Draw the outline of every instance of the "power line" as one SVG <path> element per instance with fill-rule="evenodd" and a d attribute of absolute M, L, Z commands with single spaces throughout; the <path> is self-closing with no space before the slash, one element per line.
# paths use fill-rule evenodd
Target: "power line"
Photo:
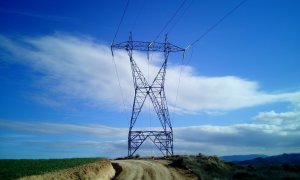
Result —
<path fill-rule="evenodd" d="M 187 0 L 183 0 L 183 1 L 172 16 L 162 29 L 158 34 L 153 41 L 154 42 L 158 39 L 163 32 L 176 16 L 181 9 L 183 7 Z"/>
<path fill-rule="evenodd" d="M 188 65 L 190 62 L 193 56 L 194 52 L 194 47 L 191 47 L 191 53 L 189 58 L 186 62 L 185 65 Z"/>
<path fill-rule="evenodd" d="M 121 85 L 118 71 L 117 67 L 113 53 L 113 50 L 112 53 L 112 59 L 115 69 L 116 77 L 117 75 L 118 84 L 121 96 L 123 104 L 123 108 L 125 112 L 126 105 L 125 104 L 123 92 Z M 124 18 L 127 11 L 128 6 L 129 4 L 129 0 L 127 0 L 127 2 L 122 15 L 116 31 L 113 39 L 112 44 L 113 45 L 119 31 L 119 30 Z M 112 46 L 111 47 L 112 49 Z"/>
<path fill-rule="evenodd" d="M 183 72 L 184 62 L 183 64 L 185 56 L 184 53 L 181 60 L 180 74 L 179 72 L 179 74 L 178 83 L 176 91 L 176 95 L 175 102 L 174 111 L 176 111 L 177 106 L 177 102 L 178 98 L 179 90 L 181 80 L 182 70 Z"/>
<path fill-rule="evenodd" d="M 138 12 L 131 27 L 130 33 L 131 32 L 133 32 L 134 28 L 135 30 L 136 25 L 139 20 L 141 16 L 141 14 L 143 11 L 145 7 L 145 0 L 139 2 L 141 2 L 141 7 L 140 7 Z"/>
<path fill-rule="evenodd" d="M 220 24 L 227 18 L 243 5 L 247 0 L 243 0 L 239 3 L 233 8 L 229 11 L 223 16 L 214 24 L 209 28 L 199 37 L 194 41 L 185 48 L 188 49 L 198 42 L 202 39 L 210 32 L 214 29 Z"/>
<path fill-rule="evenodd" d="M 191 1 L 188 5 L 184 10 L 180 17 L 179 17 L 175 23 L 171 26 L 167 32 L 168 35 L 174 28 L 185 14 L 189 8 L 190 8 L 194 1 L 195 0 L 191 0 Z"/>
<path fill-rule="evenodd" d="M 119 23 L 115 34 L 113 39 L 112 43 L 113 45 L 116 38 L 119 31 L 120 27 L 122 23 L 127 10 L 129 3 L 130 0 L 127 0 L 127 2 L 122 15 L 121 19 Z"/>
<path fill-rule="evenodd" d="M 119 88 L 122 100 L 123 106 L 123 111 L 125 111 L 126 107 L 124 98 L 123 91 L 121 85 L 118 71 L 117 66 L 115 61 L 114 56 L 112 56 L 112 60 L 115 68 L 115 72 L 117 77 L 118 83 Z"/>

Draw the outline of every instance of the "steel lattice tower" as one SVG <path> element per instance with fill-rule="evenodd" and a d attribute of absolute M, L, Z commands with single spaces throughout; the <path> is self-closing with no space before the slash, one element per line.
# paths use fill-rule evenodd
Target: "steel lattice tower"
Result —
<path fill-rule="evenodd" d="M 129 40 L 121 43 L 112 44 L 111 49 L 123 49 L 127 51 L 130 61 L 131 66 L 134 85 L 135 93 L 129 130 L 128 139 L 128 157 L 132 156 L 144 142 L 148 137 L 164 155 L 167 156 L 173 155 L 173 132 L 168 109 L 164 88 L 165 78 L 168 58 L 170 52 L 184 52 L 185 49 L 176 46 L 168 42 L 167 35 L 164 43 L 152 42 L 133 41 L 131 33 L 130 32 Z M 162 65 L 156 76 L 151 84 L 149 84 L 133 58 L 133 50 L 147 52 L 149 57 L 149 52 L 151 51 L 164 53 L 164 60 Z M 143 106 L 145 101 L 148 96 L 149 96 L 162 127 L 162 131 L 138 131 L 132 130 L 135 124 Z"/>

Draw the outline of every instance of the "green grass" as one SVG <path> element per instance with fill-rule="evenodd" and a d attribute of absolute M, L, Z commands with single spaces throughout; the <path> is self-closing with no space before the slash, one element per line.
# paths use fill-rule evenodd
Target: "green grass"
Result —
<path fill-rule="evenodd" d="M 72 158 L 68 159 L 39 159 L 33 160 L 29 159 L 13 160 L 0 160 L 0 179 L 15 179 L 20 178 L 25 176 L 36 175 L 42 174 L 47 172 L 51 172 L 68 168 L 79 166 L 85 164 L 92 163 L 101 160 L 101 158 Z"/>

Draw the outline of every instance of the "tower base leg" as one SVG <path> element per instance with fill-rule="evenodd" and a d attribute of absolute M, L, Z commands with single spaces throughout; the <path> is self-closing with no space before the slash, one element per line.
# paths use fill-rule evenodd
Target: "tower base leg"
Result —
<path fill-rule="evenodd" d="M 173 154 L 173 135 L 172 131 L 129 131 L 128 140 L 128 156 L 131 157 L 132 157 L 137 150 L 144 142 L 148 137 L 156 146 L 162 153 L 165 156 L 172 156 Z"/>

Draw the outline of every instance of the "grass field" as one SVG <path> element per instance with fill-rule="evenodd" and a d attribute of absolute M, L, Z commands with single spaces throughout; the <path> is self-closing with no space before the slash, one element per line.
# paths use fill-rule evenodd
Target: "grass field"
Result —
<path fill-rule="evenodd" d="M 103 158 L 71 158 L 69 159 L 42 159 L 32 160 L 28 159 L 16 160 L 0 160 L 0 179 L 6 180 L 20 178 L 26 176 L 42 174 L 47 172 L 51 172 L 68 168 L 79 166 L 85 164 L 92 163 L 100 160 Z"/>

